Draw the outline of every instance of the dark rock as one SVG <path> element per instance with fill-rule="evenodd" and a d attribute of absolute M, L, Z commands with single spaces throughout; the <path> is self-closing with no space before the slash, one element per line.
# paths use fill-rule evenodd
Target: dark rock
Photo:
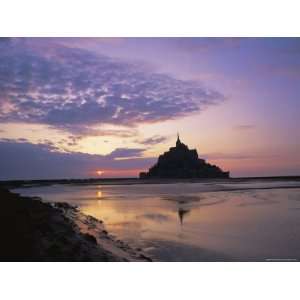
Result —
<path fill-rule="evenodd" d="M 171 147 L 168 151 L 161 155 L 160 155 L 156 164 L 150 168 L 148 172 L 140 172 L 140 179 L 155 178 L 229 178 L 229 172 L 224 172 L 218 167 L 214 165 L 208 164 L 205 160 L 198 157 L 197 149 L 190 150 L 187 145 L 181 142 L 178 135 L 176 147 Z"/>
<path fill-rule="evenodd" d="M 120 259 L 98 245 L 97 246 L 95 237 L 85 235 L 78 231 L 78 228 L 74 229 L 76 225 L 66 221 L 63 212 L 49 204 L 27 197 L 23 197 L 5 190 L 0 187 L 1 210 L 0 211 L 0 234 L 1 238 L 0 257 L 0 261 L 86 261 L 90 260 L 95 261 L 116 261 Z"/>
<path fill-rule="evenodd" d="M 74 207 L 69 204 L 65 202 L 57 202 L 56 204 L 55 202 L 55 207 L 62 209 L 73 209 L 76 207 Z"/>
<path fill-rule="evenodd" d="M 97 241 L 95 237 L 94 236 L 87 233 L 83 235 L 86 240 L 93 243 L 93 244 L 97 244 Z"/>
<path fill-rule="evenodd" d="M 151 262 L 152 260 L 152 259 L 148 257 L 143 254 L 141 254 L 140 253 L 139 258 L 141 258 L 147 261 Z"/>

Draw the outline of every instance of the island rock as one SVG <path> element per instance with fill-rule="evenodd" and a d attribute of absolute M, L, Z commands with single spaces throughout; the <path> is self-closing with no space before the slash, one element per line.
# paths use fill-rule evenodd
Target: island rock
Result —
<path fill-rule="evenodd" d="M 159 156 L 158 160 L 156 164 L 150 168 L 148 172 L 142 172 L 138 175 L 141 179 L 154 178 L 229 178 L 229 172 L 225 172 L 221 170 L 218 166 L 209 164 L 205 160 L 198 157 L 197 149 L 189 149 L 188 146 L 181 142 L 178 134 L 176 145 L 175 147 L 171 147 L 168 151 Z"/>

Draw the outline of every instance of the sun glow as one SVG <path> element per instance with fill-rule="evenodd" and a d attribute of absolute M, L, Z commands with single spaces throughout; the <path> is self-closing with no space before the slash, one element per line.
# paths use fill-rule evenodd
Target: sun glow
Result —
<path fill-rule="evenodd" d="M 101 176 L 103 173 L 103 171 L 99 170 L 96 171 L 96 172 L 98 176 Z"/>

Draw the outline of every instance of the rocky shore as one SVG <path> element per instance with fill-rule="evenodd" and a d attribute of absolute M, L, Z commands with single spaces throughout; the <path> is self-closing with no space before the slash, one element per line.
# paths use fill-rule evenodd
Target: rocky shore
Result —
<path fill-rule="evenodd" d="M 151 259 L 142 253 L 141 249 L 133 249 L 125 243 L 116 239 L 107 232 L 102 221 L 83 214 L 77 208 L 65 203 L 59 203 L 51 204 L 42 202 L 41 199 L 20 196 L 5 189 L 0 189 L 0 199 L 1 203 L 0 218 L 1 243 L 0 252 L 0 260 L 3 261 L 151 261 Z"/>

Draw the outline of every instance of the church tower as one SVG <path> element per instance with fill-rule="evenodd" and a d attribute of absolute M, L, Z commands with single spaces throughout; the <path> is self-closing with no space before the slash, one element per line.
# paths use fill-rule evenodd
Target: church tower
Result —
<path fill-rule="evenodd" d="M 176 147 L 178 147 L 182 144 L 179 137 L 179 133 L 177 133 L 177 136 Z"/>

